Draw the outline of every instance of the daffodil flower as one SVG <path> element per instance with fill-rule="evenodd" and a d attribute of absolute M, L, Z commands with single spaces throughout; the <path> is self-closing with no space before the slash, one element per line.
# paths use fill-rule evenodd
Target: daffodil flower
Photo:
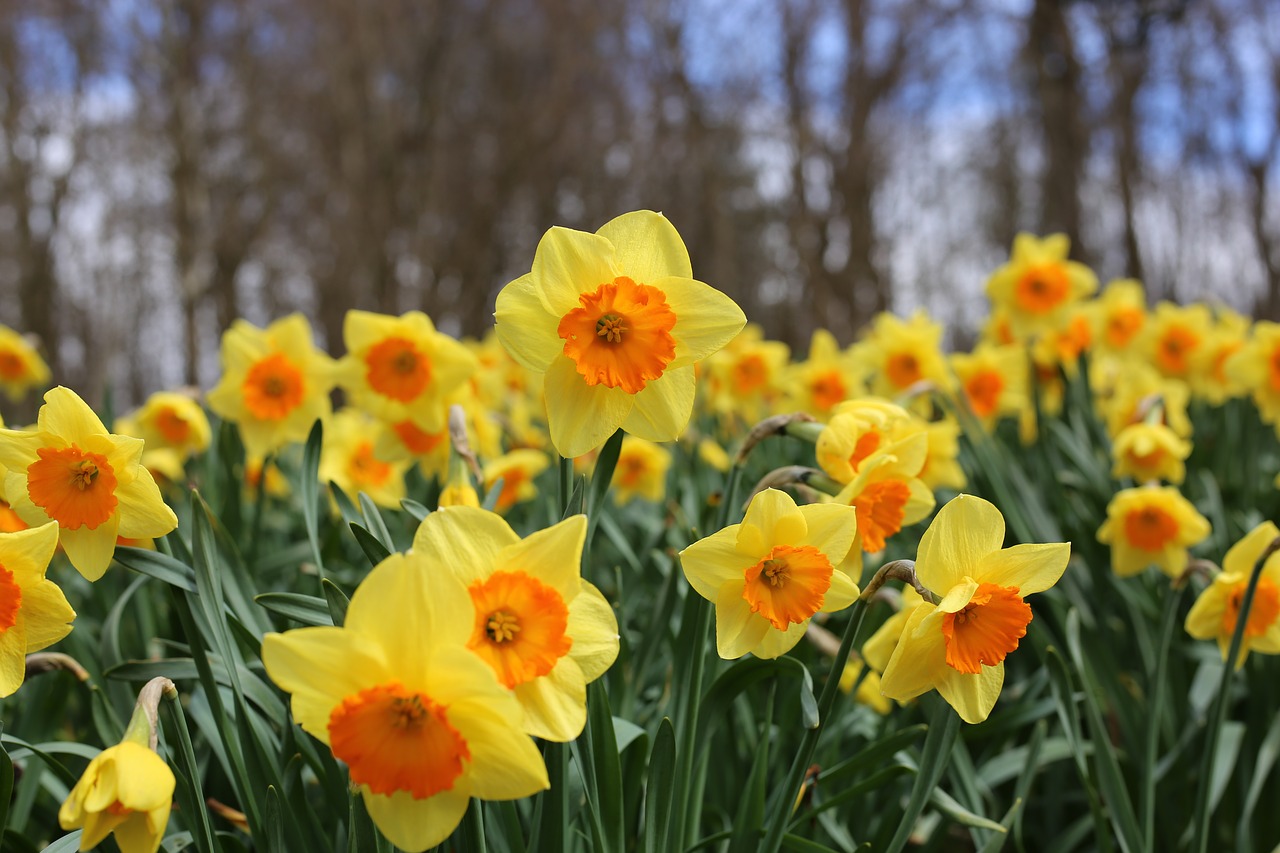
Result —
<path fill-rule="evenodd" d="M 143 540 L 166 534 L 177 526 L 177 517 L 163 501 L 151 473 L 140 463 L 145 445 L 140 439 L 111 434 L 89 407 L 74 391 L 60 386 L 46 393 L 35 431 L 0 430 L 0 464 L 7 468 L 5 491 L 14 511 L 29 525 L 40 525 L 52 520 L 58 522 L 60 541 L 74 567 L 91 582 L 103 576 L 111 561 L 118 536 Z"/>
<path fill-rule="evenodd" d="M 1091 295 L 1097 288 L 1097 278 L 1089 268 L 1080 263 L 1067 260 L 1071 242 L 1065 234 L 1054 234 L 1042 239 L 1028 233 L 1020 233 L 1015 237 L 1010 260 L 995 271 L 988 281 L 986 290 L 995 311 L 1000 311 L 1007 320 L 1011 332 L 1017 339 L 1026 339 L 1060 325 L 1066 309 L 1078 300 Z"/>
<path fill-rule="evenodd" d="M 1113 570 L 1120 577 L 1131 576 L 1154 564 L 1171 577 L 1177 577 L 1185 568 L 1189 558 L 1188 548 L 1206 538 L 1211 531 L 1210 524 L 1175 487 L 1146 486 L 1119 491 L 1107 505 L 1107 519 L 1096 533 L 1099 542 L 1111 545 Z"/>
<path fill-rule="evenodd" d="M 1255 564 L 1272 541 L 1280 536 L 1280 530 L 1269 520 L 1257 526 L 1226 553 L 1222 570 L 1199 596 L 1186 617 L 1185 630 L 1196 639 L 1216 639 L 1225 661 L 1238 622 L 1242 601 Z M 1266 654 L 1280 654 L 1280 552 L 1268 556 L 1256 588 L 1235 666 L 1241 668 L 1251 650 Z"/>
<path fill-rule="evenodd" d="M 30 389 L 41 387 L 49 381 L 50 371 L 46 363 L 36 350 L 24 337 L 8 327 L 0 325 L 0 387 L 9 399 L 16 400 L 23 398 Z"/>
<path fill-rule="evenodd" d="M 935 688 L 967 723 L 982 722 L 994 707 L 1003 683 L 1005 657 L 1017 648 L 1033 616 L 1025 597 L 1052 587 L 1064 572 L 1069 556 L 1069 543 L 1025 544 L 1002 549 L 1006 527 L 998 509 L 985 500 L 962 494 L 943 507 L 921 539 L 915 566 L 918 581 L 939 596 L 938 604 L 923 602 L 912 610 L 881 679 L 883 694 L 903 703 Z"/>
<path fill-rule="evenodd" d="M 25 678 L 25 655 L 48 647 L 65 637 L 71 630 L 75 614 L 59 587 L 44 575 L 58 544 L 58 528 L 56 523 L 50 522 L 39 527 L 0 535 L 0 696 L 9 696 L 17 690 Z"/>
<path fill-rule="evenodd" d="M 843 568 L 857 532 L 857 515 L 852 507 L 835 503 L 797 506 L 787 493 L 768 488 L 753 497 L 741 524 L 731 525 L 690 545 L 679 553 L 684 574 L 696 592 L 716 605 L 716 644 L 720 657 L 733 660 L 749 652 L 761 658 L 777 658 L 798 644 L 815 612 L 834 612 L 848 607 L 858 597 L 857 583 Z"/>
<path fill-rule="evenodd" d="M 668 220 L 652 211 L 637 211 L 613 219 L 594 234 L 556 227 L 546 232 L 538 246 L 530 273 L 508 284 L 498 295 L 495 315 L 497 335 L 510 354 L 528 369 L 543 374 L 550 436 L 561 457 L 577 457 L 597 447 L 618 428 L 651 441 L 675 440 L 690 420 L 695 392 L 694 364 L 722 348 L 745 326 L 745 317 L 732 299 L 693 278 L 689 257 L 681 238 Z"/>

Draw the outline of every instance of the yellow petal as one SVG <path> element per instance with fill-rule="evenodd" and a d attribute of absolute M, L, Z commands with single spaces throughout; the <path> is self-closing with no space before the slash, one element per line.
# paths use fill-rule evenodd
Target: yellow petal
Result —
<path fill-rule="evenodd" d="M 803 638 L 809 623 L 809 619 L 803 622 L 790 624 L 786 630 L 777 630 L 770 625 L 768 630 L 758 644 L 750 651 L 757 657 L 764 659 L 776 659 L 791 650 Z"/>
<path fill-rule="evenodd" d="M 117 780 L 116 800 L 124 806 L 135 811 L 149 811 L 171 801 L 175 790 L 175 776 L 164 759 L 147 747 L 130 741 L 123 741 L 115 747 L 115 763 L 118 769 Z"/>
<path fill-rule="evenodd" d="M 991 553 L 1000 550 L 1004 542 L 1005 526 L 999 510 L 989 502 L 977 497 L 962 494 L 951 500 L 942 508 L 921 538 L 914 569 L 924 586 L 936 592 L 943 593 L 962 581 L 965 576 L 977 577 L 981 563 Z"/>
<path fill-rule="evenodd" d="M 943 613 L 956 613 L 969 604 L 979 585 L 976 581 L 966 578 L 946 592 L 937 606 L 939 611 Z"/>
<path fill-rule="evenodd" d="M 512 571 L 523 571 L 555 589 L 568 604 L 579 592 L 581 580 L 581 560 L 587 525 L 586 516 L 578 513 L 548 528 L 534 532 L 527 537 L 503 548 L 496 560 L 496 568 Z"/>
<path fill-rule="evenodd" d="M 771 626 L 767 619 L 752 612 L 742 593 L 742 583 L 730 582 L 721 587 L 715 600 L 716 612 L 716 635 L 718 655 L 725 660 L 736 659 L 753 650 L 758 646 Z"/>
<path fill-rule="evenodd" d="M 510 708 L 482 698 L 454 702 L 449 719 L 466 740 L 472 759 L 466 774 L 475 795 L 484 799 L 505 800 L 529 796 L 549 786 L 545 765 L 533 740 L 522 729 L 523 712 L 513 694 L 503 690 L 510 703 Z M 490 678 L 496 686 L 497 682 L 490 671 Z"/>
<path fill-rule="evenodd" d="M 382 834 L 398 848 L 409 853 L 419 853 L 444 841 L 459 824 L 469 804 L 470 792 L 463 780 L 465 776 L 455 782 L 454 788 L 423 799 L 417 799 L 408 791 L 399 791 L 391 795 L 376 794 L 361 786 L 365 806 L 372 820 Z"/>
<path fill-rule="evenodd" d="M 328 724 L 333 708 L 345 697 L 390 678 L 378 648 L 341 627 L 308 627 L 289 631 L 283 634 L 269 633 L 263 638 L 262 659 L 268 675 L 280 688 L 291 694 L 291 705 L 295 721 L 306 731 L 324 743 L 328 744 Z"/>
<path fill-rule="evenodd" d="M 1273 540 L 1280 536 L 1280 530 L 1273 522 L 1265 521 L 1254 528 L 1230 548 L 1224 557 L 1222 564 L 1223 572 L 1231 574 L 1247 575 L 1252 572 L 1254 565 L 1265 549 Z"/>
<path fill-rule="evenodd" d="M 60 533 L 60 541 L 71 563 L 87 580 L 95 581 L 102 577 L 111 563 L 116 545 L 119 522 L 119 513 L 115 512 L 105 521 L 92 530 L 85 525 L 75 530 L 62 529 Z"/>
<path fill-rule="evenodd" d="M 27 651 L 25 620 L 20 610 L 14 625 L 0 633 L 0 697 L 10 696 L 22 685 L 25 675 L 25 663 Z M 24 600 L 22 604 L 24 608 L 28 603 Z"/>
<path fill-rule="evenodd" d="M 79 442 L 89 435 L 107 435 L 108 431 L 92 409 L 73 391 L 63 386 L 58 386 L 48 391 L 44 396 L 45 404 L 38 413 L 38 430 L 42 433 L 51 433 L 61 437 L 69 442 Z"/>
<path fill-rule="evenodd" d="M 37 652 L 65 638 L 70 632 L 76 615 L 59 587 L 51 581 L 42 578 L 32 584 L 24 584 L 22 590 L 21 610 L 25 627 L 25 653 Z"/>
<path fill-rule="evenodd" d="M 171 798 L 161 807 L 149 812 L 133 812 L 114 831 L 115 840 L 122 853 L 157 853 L 171 811 Z"/>
<path fill-rule="evenodd" d="M 555 742 L 567 742 L 575 739 L 582 733 L 586 719 L 586 683 L 581 670 L 573 660 L 567 657 L 561 659 L 548 674 L 516 686 L 515 695 L 524 712 L 523 729 L 527 734 Z"/>
<path fill-rule="evenodd" d="M 504 549 L 519 544 L 520 539 L 499 515 L 476 507 L 460 506 L 448 506 L 428 515 L 420 525 L 414 536 L 413 553 L 428 575 L 438 571 L 448 571 L 458 578 L 464 586 L 486 578 L 493 572 Z"/>
<path fill-rule="evenodd" d="M 612 666 L 619 652 L 620 642 L 617 619 L 612 607 L 599 590 L 584 579 L 580 584 L 580 592 L 568 605 L 567 632 L 572 639 L 572 645 L 568 654 L 579 666 L 587 683 L 594 681 Z"/>
<path fill-rule="evenodd" d="M 555 358 L 564 353 L 564 341 L 557 333 L 560 317 L 549 312 L 540 300 L 531 274 L 527 274 L 506 285 L 497 295 L 495 317 L 495 329 L 498 339 L 515 360 L 533 372 L 545 372 Z"/>
<path fill-rule="evenodd" d="M 622 214 L 601 227 L 596 234 L 607 239 L 613 246 L 615 264 L 620 274 L 631 278 L 638 283 L 653 285 L 659 280 L 671 276 L 692 277 L 692 267 L 685 244 L 672 224 L 660 213 L 644 210 Z"/>
<path fill-rule="evenodd" d="M 0 535 L 0 565 L 13 573 L 20 584 L 33 584 L 44 578 L 49 564 L 56 550 L 59 537 L 59 529 L 56 522 L 49 521 L 39 526 L 12 533 Z"/>
<path fill-rule="evenodd" d="M 685 577 L 697 593 L 710 601 L 714 601 L 721 587 L 727 582 L 736 580 L 740 585 L 744 583 L 744 573 L 753 563 L 736 550 L 739 525 L 732 525 L 690 545 L 680 552 L 680 561 Z"/>
<path fill-rule="evenodd" d="M 660 378 L 649 382 L 634 398 L 634 407 L 622 423 L 623 428 L 631 435 L 654 442 L 674 441 L 683 433 L 691 417 L 696 390 L 696 380 L 692 365 L 678 368 L 668 367 Z"/>
<path fill-rule="evenodd" d="M 177 527 L 178 521 L 174 512 L 164 501 L 152 476 L 147 469 L 140 466 L 136 468 L 136 477 L 131 483 L 118 487 L 115 493 L 118 500 L 117 515 L 119 519 L 118 535 L 133 539 L 154 538 L 164 535 Z"/>
<path fill-rule="evenodd" d="M 1236 581 L 1220 582 L 1221 575 L 1200 593 L 1188 613 L 1184 623 L 1185 630 L 1194 638 L 1204 640 L 1218 638 L 1222 633 L 1223 616 L 1226 610 L 1227 598 Z M 1227 577 L 1239 579 L 1243 575 L 1231 574 Z"/>
<path fill-rule="evenodd" d="M 963 721 L 972 724 L 980 723 L 988 717 L 1000 694 L 1004 677 L 1004 662 L 993 666 L 983 666 L 978 674 L 964 674 L 948 667 L 944 676 L 936 686 L 940 695 L 954 708 Z"/>
<path fill-rule="evenodd" d="M 1007 587 L 1016 585 L 1023 597 L 1046 590 L 1056 584 L 1065 570 L 1070 556 L 1070 543 L 1033 544 L 1029 543 L 1015 546 L 989 554 L 981 563 L 979 581 Z"/>
<path fill-rule="evenodd" d="M 672 333 L 676 341 L 676 356 L 669 367 L 676 368 L 705 359 L 728 344 L 745 326 L 746 318 L 739 306 L 725 294 L 704 283 L 686 277 L 664 279 L 653 283 L 666 294 L 667 301 L 678 319 Z"/>
<path fill-rule="evenodd" d="M 882 675 L 881 690 L 884 695 L 900 702 L 906 702 L 934 688 L 939 680 L 945 676 L 944 670 L 949 669 L 945 661 L 945 641 L 940 629 L 921 632 L 919 628 L 926 618 L 937 610 L 933 605 L 925 603 L 917 606 L 911 613 Z"/>
<path fill-rule="evenodd" d="M 831 575 L 831 584 L 824 596 L 821 612 L 835 612 L 849 607 L 859 595 L 859 588 L 849 575 L 837 568 Z"/>
<path fill-rule="evenodd" d="M 851 506 L 846 504 L 828 503 L 830 504 L 811 504 L 798 508 L 807 525 L 807 535 L 804 543 L 817 547 L 834 565 L 839 565 L 847 555 L 853 544 L 856 534 L 856 510 Z"/>
<path fill-rule="evenodd" d="M 598 447 L 627 420 L 635 401 L 633 397 L 621 388 L 611 388 L 604 385 L 588 386 L 569 358 L 563 357 L 553 361 L 545 376 L 545 394 L 547 402 L 548 427 L 552 442 L 562 457 L 571 458 L 583 455 Z"/>
<path fill-rule="evenodd" d="M 557 319 L 579 306 L 579 294 L 593 291 L 601 284 L 613 282 L 619 273 L 613 261 L 615 248 L 605 237 L 561 227 L 553 227 L 544 234 L 536 249 L 531 273 L 535 283 L 536 292 L 546 310 Z"/>
<path fill-rule="evenodd" d="M 792 545 L 807 542 L 808 528 L 806 517 L 787 493 L 775 489 L 767 489 L 755 495 L 748 507 L 738 535 L 738 553 L 763 558 L 776 544 Z"/>

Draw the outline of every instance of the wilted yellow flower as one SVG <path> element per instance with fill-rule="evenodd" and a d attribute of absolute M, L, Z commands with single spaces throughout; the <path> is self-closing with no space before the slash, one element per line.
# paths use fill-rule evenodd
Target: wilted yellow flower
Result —
<path fill-rule="evenodd" d="M 0 325 L 0 386 L 11 401 L 23 398 L 29 390 L 47 385 L 50 377 L 50 371 L 46 363 L 35 349 L 24 337 L 7 327 Z"/>
<path fill-rule="evenodd" d="M 618 625 L 611 606 L 595 587 L 580 577 L 581 554 L 586 535 L 586 517 L 579 514 L 521 540 L 497 514 L 457 506 L 431 514 L 423 522 L 414 538 L 414 554 L 426 577 L 436 579 L 431 588 L 442 614 L 440 636 L 466 646 L 490 666 L 500 682 L 512 691 L 523 712 L 523 727 L 529 734 L 566 743 L 581 734 L 586 720 L 586 685 L 600 677 L 613 663 L 619 651 Z M 457 583 L 442 582 L 447 576 Z"/>
<path fill-rule="evenodd" d="M 483 469 L 483 477 L 486 490 L 492 489 L 500 478 L 503 482 L 502 489 L 494 506 L 495 512 L 504 513 L 516 504 L 534 499 L 539 494 L 533 480 L 550 465 L 550 461 L 545 451 L 529 449 L 516 449 L 486 463 Z"/>
<path fill-rule="evenodd" d="M 969 408 L 989 431 L 1001 416 L 1020 414 L 1028 405 L 1027 386 L 1028 366 L 1026 352 L 1020 347 L 979 344 L 971 354 L 955 353 L 949 361 L 959 383 L 960 393 Z"/>
<path fill-rule="evenodd" d="M 211 431 L 208 419 L 200 405 L 188 395 L 177 392 L 156 392 L 149 397 L 143 406 L 125 418 L 120 418 L 115 425 L 120 432 L 143 439 L 148 450 L 170 449 L 175 451 L 183 458 L 202 452 L 209 447 Z"/>
<path fill-rule="evenodd" d="M 210 407 L 216 414 L 238 425 L 248 456 L 261 459 L 288 443 L 305 441 L 315 420 L 328 418 L 331 410 L 329 392 L 332 386 L 332 360 L 313 346 L 310 325 L 303 315 L 295 313 L 273 322 L 264 330 L 238 319 L 223 335 L 221 354 L 223 376 L 207 397 Z"/>
<path fill-rule="evenodd" d="M 675 228 L 661 214 L 639 210 L 613 219 L 594 234 L 556 227 L 548 231 L 540 241 L 530 273 L 506 285 L 498 296 L 495 317 L 498 337 L 515 359 L 531 370 L 544 373 L 550 437 L 561 456 L 571 458 L 597 447 L 618 428 L 651 441 L 676 440 L 690 419 L 695 395 L 694 364 L 720 349 L 742 330 L 746 319 L 736 304 L 722 293 L 693 279 L 689 256 Z"/>
<path fill-rule="evenodd" d="M 388 461 L 378 457 L 376 450 L 379 435 L 386 427 L 359 410 L 347 408 L 334 415 L 326 425 L 319 467 L 319 478 L 322 483 L 333 482 L 354 499 L 358 492 L 364 492 L 375 504 L 396 509 L 406 494 L 404 476 L 410 464 L 404 460 Z"/>
<path fill-rule="evenodd" d="M 987 283 L 986 292 L 996 310 L 1004 312 L 1013 333 L 1018 339 L 1026 339 L 1059 326 L 1068 307 L 1077 301 L 1090 295 L 1097 289 L 1097 276 L 1083 264 L 1067 260 L 1070 244 L 1065 234 L 1054 234 L 1042 239 L 1027 233 L 1020 233 L 1015 237 L 1010 260 L 995 271 Z"/>
<path fill-rule="evenodd" d="M 125 740 L 94 757 L 59 810 L 59 822 L 64 829 L 84 828 L 79 845 L 82 852 L 95 847 L 113 832 L 121 853 L 155 853 L 159 848 L 169 819 L 176 782 L 174 774 L 165 761 L 147 745 L 147 734 L 138 731 L 132 723 Z"/>
<path fill-rule="evenodd" d="M 665 493 L 667 475 L 672 459 L 670 451 L 660 445 L 630 436 L 624 436 L 611 486 L 615 504 L 622 505 L 636 497 L 655 503 L 661 501 Z"/>
<path fill-rule="evenodd" d="M 103 576 L 111 561 L 118 535 L 136 540 L 161 536 L 177 527 L 177 518 L 163 500 L 152 476 L 141 463 L 144 445 L 140 439 L 111 434 L 84 401 L 70 389 L 60 386 L 46 393 L 35 431 L 0 430 L 0 464 L 7 468 L 5 491 L 15 512 L 29 525 L 41 525 L 51 520 L 58 522 L 61 543 L 74 567 L 91 582 Z"/>
<path fill-rule="evenodd" d="M 57 547 L 59 527 L 50 521 L 43 526 L 0 535 L 0 696 L 10 696 L 22 685 L 25 673 L 25 655 L 39 651 L 59 641 L 71 631 L 75 614 L 58 586 L 46 578 L 47 567 Z"/>
<path fill-rule="evenodd" d="M 1280 535 L 1280 531 L 1273 522 L 1267 521 L 1257 526 L 1227 552 L 1223 562 L 1223 569 L 1202 592 L 1187 615 L 1184 628 L 1196 639 L 1216 639 L 1224 660 L 1228 657 L 1232 637 L 1236 629 L 1242 603 L 1254 566 L 1266 548 Z M 1256 588 L 1235 666 L 1241 667 L 1251 650 L 1266 654 L 1280 654 L 1280 553 L 1273 553 L 1265 563 Z"/>
<path fill-rule="evenodd" d="M 904 703 L 935 688 L 965 722 L 976 723 L 988 718 L 1003 685 L 1005 656 L 1016 650 L 1033 616 L 1025 597 L 1054 586 L 1067 566 L 1070 549 L 1069 543 L 1025 544 L 1003 549 L 1005 526 L 998 508 L 979 498 L 962 494 L 943 507 L 921 539 L 914 571 L 923 585 L 941 598 L 937 604 L 921 603 L 912 610 L 882 677 L 880 685 L 885 696 Z"/>
<path fill-rule="evenodd" d="M 1113 463 L 1112 476 L 1118 478 L 1129 476 L 1140 483 L 1162 479 L 1172 484 L 1180 484 L 1185 477 L 1185 461 L 1192 449 L 1191 443 L 1178 437 L 1171 429 L 1161 424 L 1136 423 L 1126 427 L 1117 437 L 1112 447 Z"/>
<path fill-rule="evenodd" d="M 717 651 L 723 659 L 735 659 L 749 652 L 761 658 L 777 658 L 791 649 L 803 636 L 810 619 L 817 612 L 834 612 L 849 606 L 858 595 L 857 582 L 842 568 L 856 534 L 857 515 L 850 507 L 837 504 L 817 504 L 800 507 L 784 492 L 767 488 L 752 499 L 742 523 L 729 526 L 690 545 L 679 553 L 684 574 L 697 593 L 715 604 Z"/>
<path fill-rule="evenodd" d="M 408 851 L 422 851 L 445 840 L 461 820 L 471 798 L 506 800 L 529 796 L 548 787 L 546 769 L 534 742 L 521 729 L 522 710 L 513 693 L 500 683 L 492 668 L 478 655 L 453 639 L 445 627 L 464 616 L 441 606 L 440 577 L 424 570 L 422 549 L 392 555 L 375 567 L 353 594 L 343 627 L 315 627 L 265 635 L 261 656 L 270 678 L 290 694 L 294 720 L 347 764 L 351 783 L 358 787 L 373 822 L 393 844 Z M 479 552 L 461 546 L 465 552 L 448 551 L 464 569 Z"/>
<path fill-rule="evenodd" d="M 1205 539 L 1211 531 L 1209 522 L 1173 487 L 1146 486 L 1119 491 L 1107 507 L 1108 517 L 1097 533 L 1098 541 L 1112 546 L 1112 567 L 1117 575 L 1124 577 L 1137 574 L 1153 563 L 1171 577 L 1178 577 L 1186 567 L 1189 547 Z"/>

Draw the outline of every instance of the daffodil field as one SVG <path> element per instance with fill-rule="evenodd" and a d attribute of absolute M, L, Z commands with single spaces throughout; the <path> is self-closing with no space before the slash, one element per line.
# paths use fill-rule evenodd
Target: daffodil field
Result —
<path fill-rule="evenodd" d="M 11 399 L 44 392 L 37 424 L 0 430 L 0 822 L 7 851 L 524 851 L 1247 851 L 1280 849 L 1280 491 L 1280 327 L 1210 305 L 1148 305 L 1139 281 L 1098 282 L 1061 237 L 1021 235 L 989 281 L 990 317 L 972 349 L 947 353 L 935 318 L 883 314 L 853 343 L 817 331 L 804 358 L 765 338 L 725 293 L 697 280 L 677 229 L 660 214 L 639 210 L 588 233 L 553 227 L 543 236 L 529 270 L 498 294 L 493 332 L 480 342 L 439 333 L 426 313 L 346 315 L 344 354 L 322 352 L 301 314 L 225 330 L 216 387 L 158 392 L 131 413 L 60 387 L 29 340 L 0 329 L 0 384 Z"/>

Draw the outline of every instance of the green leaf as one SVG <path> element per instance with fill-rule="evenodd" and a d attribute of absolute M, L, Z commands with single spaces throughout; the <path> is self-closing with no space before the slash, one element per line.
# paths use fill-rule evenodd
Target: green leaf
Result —
<path fill-rule="evenodd" d="M 0 829 L 7 825 L 9 808 L 14 785 L 14 776 L 12 760 L 6 751 L 0 745 Z"/>
<path fill-rule="evenodd" d="M 269 785 L 266 790 L 264 816 L 264 823 L 267 834 L 267 850 L 286 850 L 284 828 L 279 793 L 275 787 Z"/>
<path fill-rule="evenodd" d="M 505 477 L 498 477 L 490 486 L 486 492 L 480 508 L 490 512 L 495 512 L 497 503 L 502 493 L 505 483 Z"/>
<path fill-rule="evenodd" d="M 999 823 L 983 816 L 976 814 L 963 806 L 941 787 L 936 787 L 929 795 L 929 801 L 943 813 L 951 819 L 966 826 L 1006 833 L 1007 829 Z"/>
<path fill-rule="evenodd" d="M 948 704 L 937 697 L 935 704 L 915 783 L 895 834 L 886 849 L 892 853 L 898 853 L 904 849 L 910 838 L 916 822 L 932 792 L 937 787 L 945 768 L 960 725 L 960 718 Z"/>
<path fill-rule="evenodd" d="M 333 626 L 333 620 L 327 600 L 318 597 L 294 593 L 285 593 L 263 593 L 254 597 L 254 601 L 267 610 L 307 626 Z"/>
<path fill-rule="evenodd" d="M 330 492 L 338 507 L 344 523 L 363 523 L 363 518 L 359 509 L 337 482 L 330 480 L 328 484 Z"/>
<path fill-rule="evenodd" d="M 304 522 L 308 538 L 312 548 L 312 557 L 319 572 L 323 576 L 324 572 L 319 535 L 319 464 L 323 442 L 323 423 L 318 418 L 310 432 L 304 448 L 302 465 L 299 474 L 299 492 L 302 504 Z"/>
<path fill-rule="evenodd" d="M 597 458 L 591 480 L 587 507 L 588 515 L 593 516 L 603 504 L 609 489 L 619 456 L 624 434 L 619 428 L 610 437 L 603 446 Z"/>
<path fill-rule="evenodd" d="M 645 787 L 645 820 L 643 842 L 644 853 L 658 853 L 667 849 L 666 845 L 671 817 L 671 800 L 669 794 L 672 788 L 675 773 L 676 743 L 674 729 L 670 718 L 664 717 L 659 724 L 649 758 L 647 783 Z"/>
<path fill-rule="evenodd" d="M 351 523 L 350 528 L 372 566 L 375 566 L 390 556 L 391 552 L 376 536 L 358 524 Z"/>
<path fill-rule="evenodd" d="M 58 839 L 45 847 L 42 853 L 73 853 L 80 850 L 80 841 L 82 834 L 82 830 L 75 830 L 69 834 Z"/>
<path fill-rule="evenodd" d="M 430 514 L 431 510 L 424 505 L 411 499 L 405 498 L 400 501 L 400 505 L 405 511 L 419 522 L 422 522 Z"/>
<path fill-rule="evenodd" d="M 320 583 L 325 596 L 332 624 L 339 627 L 343 626 L 350 601 L 346 594 L 334 583 L 325 577 Z"/>
<path fill-rule="evenodd" d="M 171 557 L 156 551 L 127 546 L 118 546 L 114 553 L 114 559 L 126 568 L 157 579 L 185 591 L 195 592 L 197 588 L 193 569 Z"/>
<path fill-rule="evenodd" d="M 389 553 L 393 553 L 398 550 L 381 514 L 380 510 L 370 497 L 365 492 L 359 492 L 358 499 L 368 530 Z"/>

